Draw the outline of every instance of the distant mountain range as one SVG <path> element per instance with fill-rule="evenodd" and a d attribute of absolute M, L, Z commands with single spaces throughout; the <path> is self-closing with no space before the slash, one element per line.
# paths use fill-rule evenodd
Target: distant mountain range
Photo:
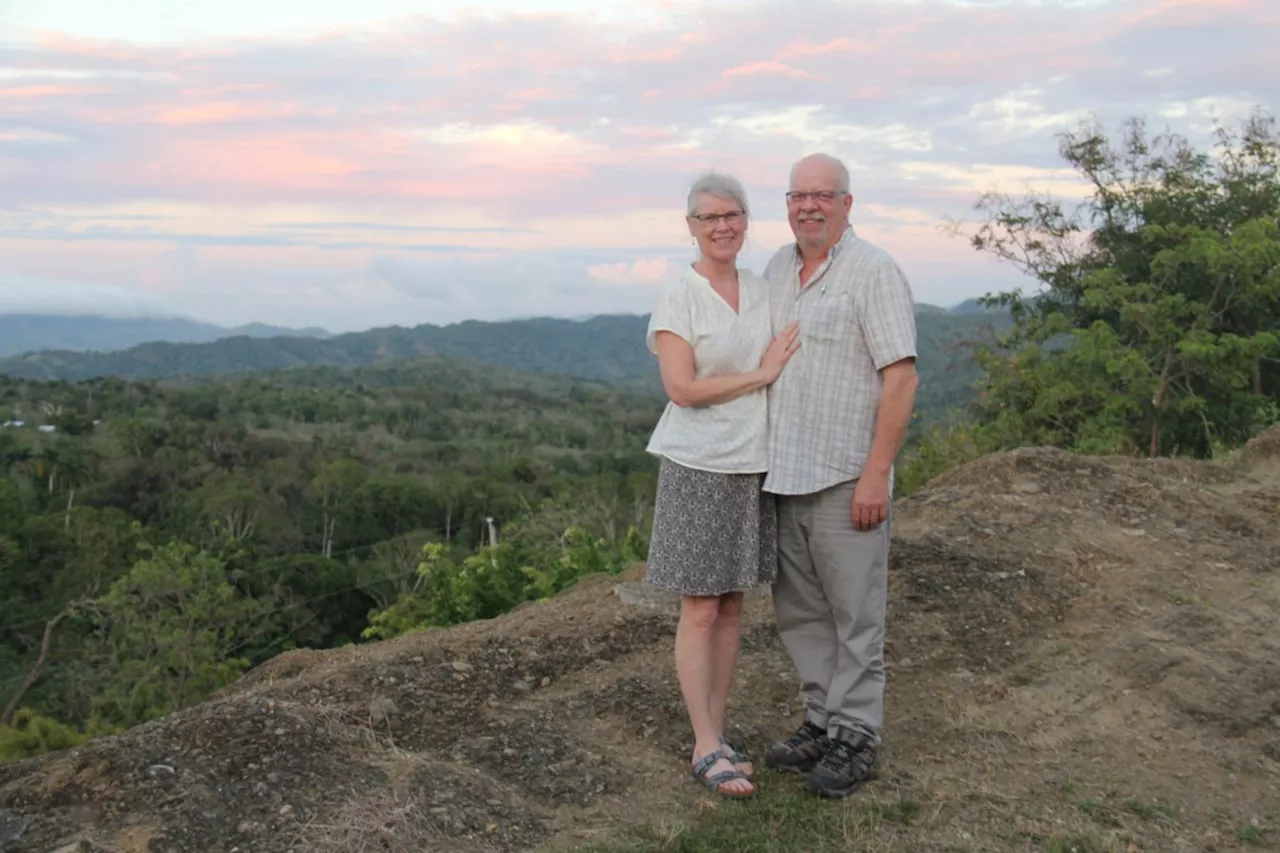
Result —
<path fill-rule="evenodd" d="M 256 323 L 230 328 L 179 318 L 118 318 L 93 315 L 21 314 L 0 314 L 0 359 L 37 351 L 113 352 L 152 342 L 189 343 L 204 343 L 232 337 L 266 338 L 283 337 L 328 338 L 331 333 L 319 328 L 294 329 Z"/>
<path fill-rule="evenodd" d="M 109 351 L 48 347 L 0 360 L 0 372 L 17 378 L 82 380 L 102 375 L 136 379 L 203 376 L 268 371 L 307 366 L 355 367 L 432 355 L 456 356 L 518 369 L 560 373 L 596 379 L 625 379 L 642 375 L 653 362 L 643 343 L 646 318 L 633 315 L 606 315 L 583 320 L 540 318 L 499 322 L 467 321 L 447 326 L 387 327 L 336 335 L 322 333 L 311 337 L 295 330 L 275 336 L 236 334 L 236 330 L 222 329 L 214 339 L 199 342 L 156 340 Z M 104 327 L 117 323 L 113 318 L 99 318 Z"/>
<path fill-rule="evenodd" d="M 583 320 L 540 318 L 494 322 L 468 321 L 446 326 L 388 327 L 331 336 L 322 330 L 279 330 L 274 336 L 266 326 L 225 329 L 182 321 L 128 321 L 109 318 L 72 318 L 86 330 L 81 339 L 58 348 L 40 346 L 37 351 L 0 360 L 0 373 L 19 379 L 79 381 L 104 375 L 132 379 L 195 378 L 320 366 L 359 367 L 435 355 L 458 357 L 511 369 L 556 374 L 606 382 L 623 389 L 646 392 L 661 390 L 656 361 L 644 344 L 648 315 L 597 315 Z M 984 327 L 1006 325 L 1004 314 L 958 312 L 922 304 L 918 312 L 922 383 L 919 407 L 932 415 L 967 401 L 978 372 L 967 361 L 959 341 L 981 335 Z M 212 336 L 212 341 L 147 341 L 113 351 L 86 351 L 91 340 L 121 339 L 148 323 L 173 322 L 178 334 Z M 12 351 L 8 329 L 24 327 L 25 340 L 32 341 L 33 329 L 69 329 L 44 316 L 27 319 L 0 315 L 0 337 Z"/>

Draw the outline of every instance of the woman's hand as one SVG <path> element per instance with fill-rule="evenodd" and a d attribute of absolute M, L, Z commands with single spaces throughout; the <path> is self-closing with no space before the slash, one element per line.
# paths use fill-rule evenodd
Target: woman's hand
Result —
<path fill-rule="evenodd" d="M 767 379 L 770 384 L 779 377 L 784 367 L 800 346 L 798 322 L 793 321 L 784 328 L 772 341 L 762 357 L 760 367 L 765 373 Z"/>

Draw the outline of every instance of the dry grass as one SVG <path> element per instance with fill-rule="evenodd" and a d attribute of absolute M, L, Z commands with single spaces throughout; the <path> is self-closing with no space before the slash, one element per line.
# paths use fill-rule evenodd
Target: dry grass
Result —
<path fill-rule="evenodd" d="M 377 790 L 367 796 L 347 800 L 331 812 L 312 818 L 299 827 L 292 844 L 313 853 L 420 853 L 425 850 L 437 849 L 447 836 L 439 823 L 415 797 Z"/>

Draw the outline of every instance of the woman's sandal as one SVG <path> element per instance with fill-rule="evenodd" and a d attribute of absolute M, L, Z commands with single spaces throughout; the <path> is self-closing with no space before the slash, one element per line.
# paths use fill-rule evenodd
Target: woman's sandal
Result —
<path fill-rule="evenodd" d="M 737 768 L 714 774 L 708 775 L 710 768 L 723 758 L 732 762 L 730 757 L 733 753 L 722 748 L 705 756 L 694 763 L 691 769 L 692 777 L 719 795 L 729 798 L 748 798 L 755 795 L 754 784 L 750 790 L 742 791 L 722 790 L 722 785 L 726 782 L 738 779 L 748 780 L 747 775 Z"/>
<path fill-rule="evenodd" d="M 735 749 L 727 740 L 722 738 L 721 743 L 722 747 L 722 751 L 726 753 L 726 757 L 749 779 L 753 776 L 754 766 L 751 771 L 742 770 L 742 766 L 749 764 L 754 765 L 752 759 L 746 754 Z"/>

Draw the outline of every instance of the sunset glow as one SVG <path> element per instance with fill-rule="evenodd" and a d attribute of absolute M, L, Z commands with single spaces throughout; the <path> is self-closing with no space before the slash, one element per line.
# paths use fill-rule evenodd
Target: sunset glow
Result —
<path fill-rule="evenodd" d="M 1068 197 L 1082 190 L 1058 157 L 1056 134 L 1096 117 L 1112 129 L 1131 114 L 1205 142 L 1215 120 L 1231 123 L 1254 106 L 1278 105 L 1280 21 L 1270 0 L 1140 0 L 1075 4 L 817 1 L 797 10 L 781 0 L 629 3 L 541 2 L 203 2 L 104 4 L 89 0 L 12 0 L 0 5 L 0 309 L 179 313 L 221 323 L 259 321 L 334 329 L 514 316 L 649 310 L 655 286 L 693 255 L 682 219 L 685 187 L 704 168 L 729 170 L 745 181 L 754 209 L 745 262 L 757 268 L 789 236 L 782 200 L 791 161 L 813 150 L 845 157 L 854 179 L 854 227 L 895 253 L 924 303 L 950 304 L 1014 282 L 1013 276 L 938 228 L 947 216 L 965 217 L 982 191 L 1037 189 Z"/>

